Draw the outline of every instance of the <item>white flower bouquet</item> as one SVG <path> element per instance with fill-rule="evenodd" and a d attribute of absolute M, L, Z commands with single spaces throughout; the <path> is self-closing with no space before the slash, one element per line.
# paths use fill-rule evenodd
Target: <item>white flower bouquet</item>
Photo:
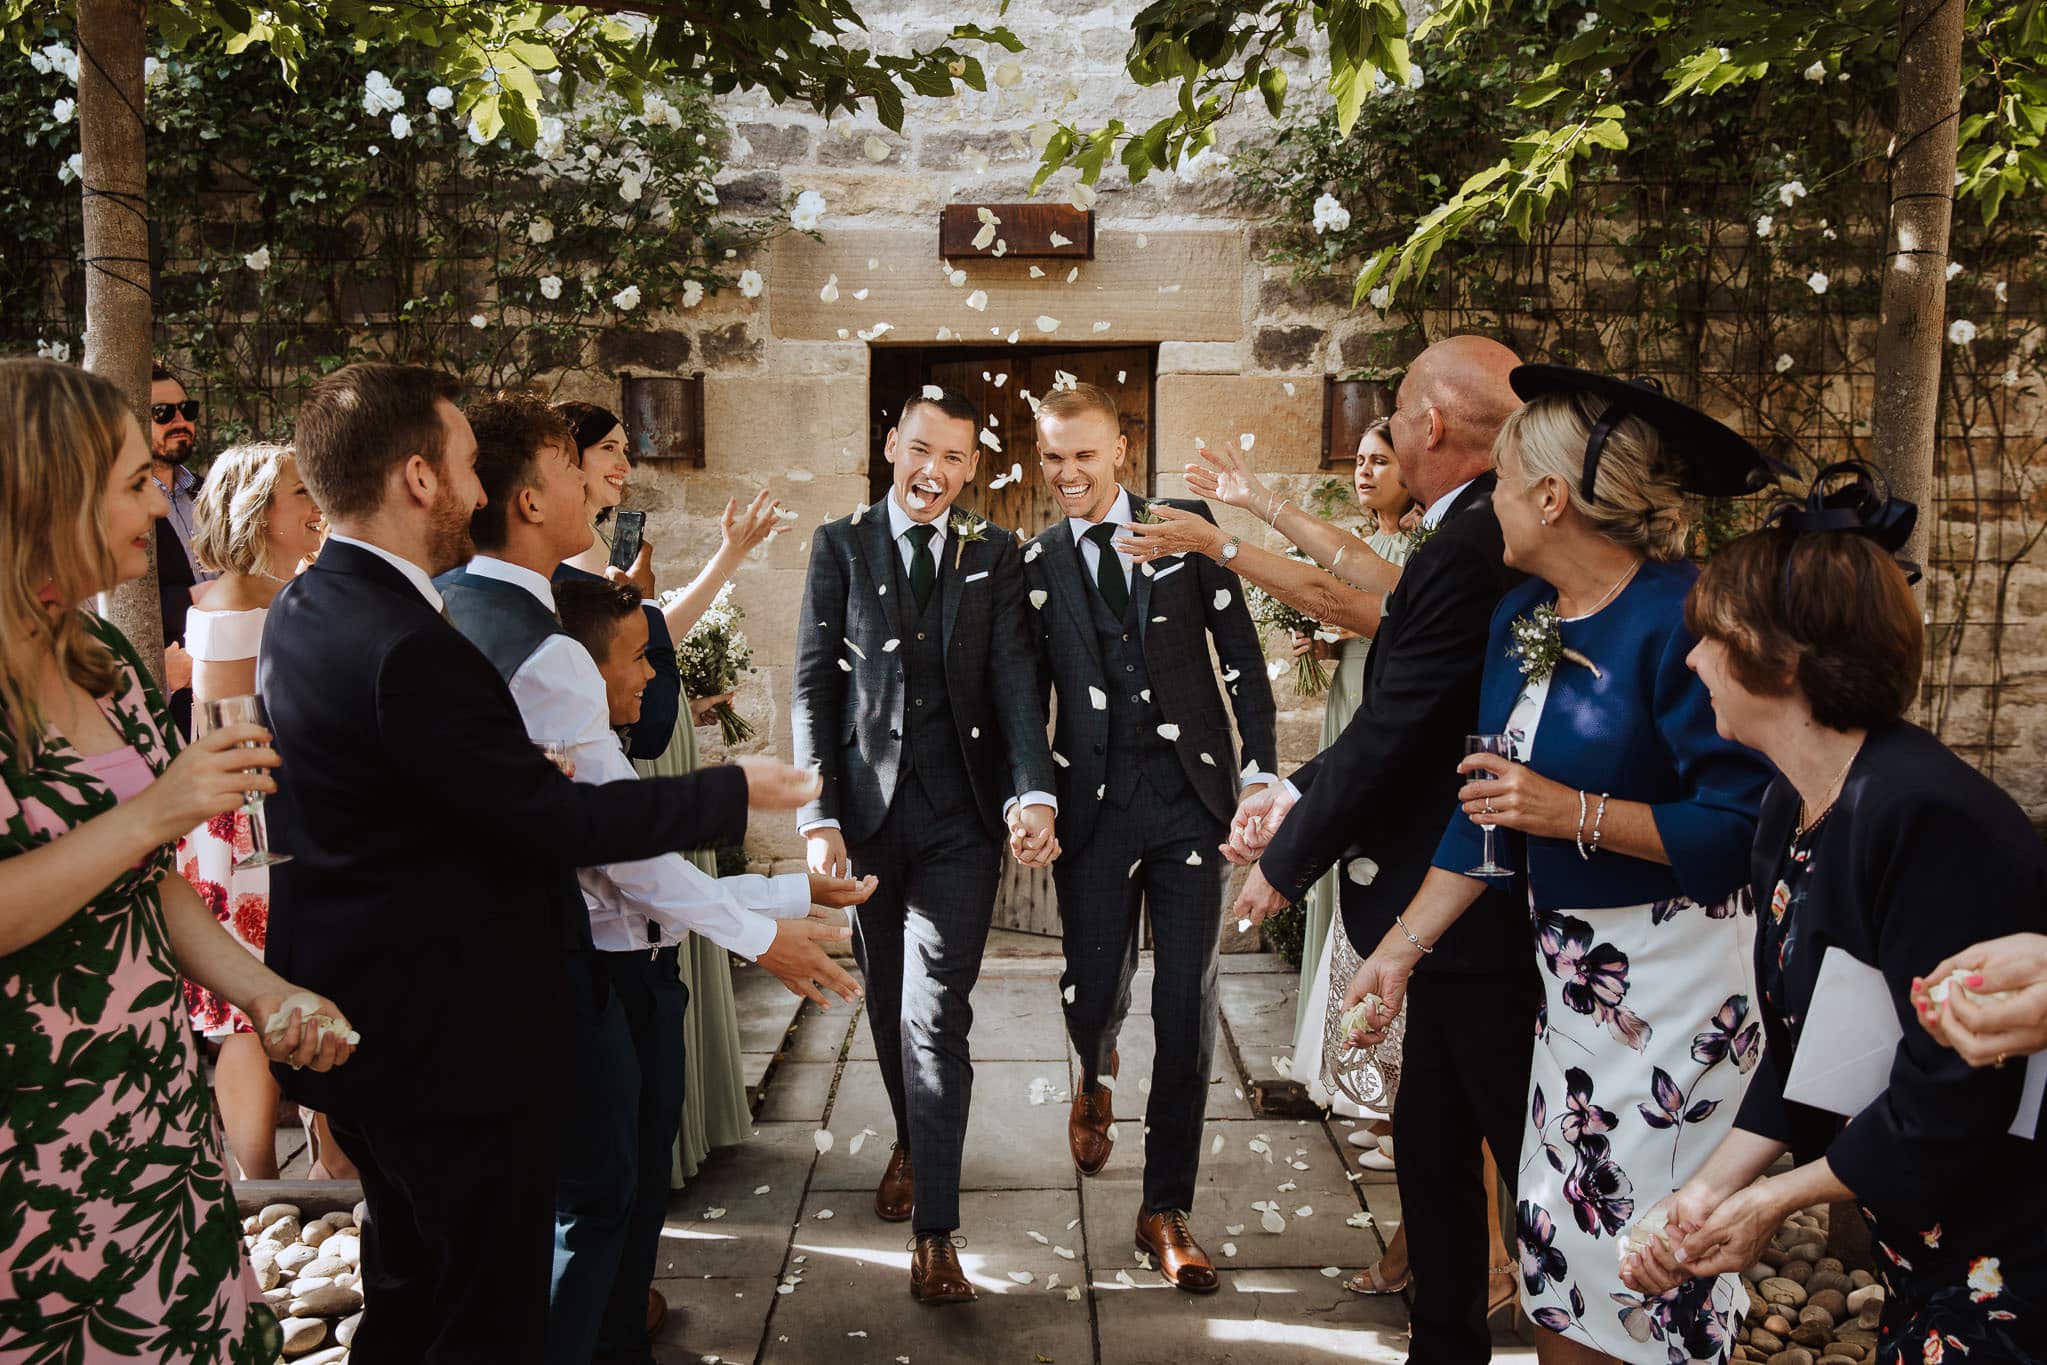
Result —
<path fill-rule="evenodd" d="M 700 698 L 716 696 L 736 688 L 741 673 L 753 671 L 750 645 L 741 625 L 745 611 L 732 601 L 732 585 L 727 583 L 691 629 L 676 645 L 676 660 L 685 695 Z M 710 712 L 719 722 L 724 740 L 727 744 L 751 738 L 755 729 L 736 712 L 729 702 L 722 702 Z"/>

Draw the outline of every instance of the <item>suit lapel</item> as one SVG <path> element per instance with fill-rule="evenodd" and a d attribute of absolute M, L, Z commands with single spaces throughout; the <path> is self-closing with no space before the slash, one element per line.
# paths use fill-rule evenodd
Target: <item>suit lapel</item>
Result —
<path fill-rule="evenodd" d="M 1150 606 L 1155 573 L 1144 571 L 1148 566 L 1139 566 L 1131 571 L 1131 596 L 1134 604 L 1141 640 L 1147 631 L 1150 618 Z M 1132 520 L 1136 519 L 1149 504 L 1148 500 L 1126 490 L 1129 500 Z"/>
<path fill-rule="evenodd" d="M 856 528 L 858 533 L 855 539 L 866 574 L 870 591 L 875 595 L 890 623 L 892 635 L 900 638 L 904 631 L 903 606 L 899 600 L 900 594 L 879 591 L 894 581 L 894 573 L 898 559 L 887 506 L 877 502 L 863 514 Z"/>
<path fill-rule="evenodd" d="M 1052 593 L 1071 618 L 1075 630 L 1085 642 L 1099 669 L 1101 662 L 1100 644 L 1096 637 L 1085 595 L 1087 589 L 1082 579 L 1082 561 L 1073 538 L 1069 521 L 1062 516 L 1044 535 L 1040 542 L 1046 546 L 1047 568 Z"/>

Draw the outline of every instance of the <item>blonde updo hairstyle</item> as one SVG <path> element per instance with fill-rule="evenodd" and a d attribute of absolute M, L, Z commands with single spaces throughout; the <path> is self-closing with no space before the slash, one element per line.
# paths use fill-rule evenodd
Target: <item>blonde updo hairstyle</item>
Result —
<path fill-rule="evenodd" d="M 261 442 L 233 446 L 216 457 L 194 499 L 194 532 L 191 550 L 204 568 L 217 572 L 245 575 L 279 573 L 268 561 L 269 512 L 288 461 L 294 457 L 288 444 Z"/>
<path fill-rule="evenodd" d="M 1680 484 L 1681 470 L 1657 431 L 1639 418 L 1628 416 L 1614 424 L 1601 449 L 1595 483 L 1597 502 L 1587 502 L 1581 491 L 1585 451 L 1590 435 L 1611 401 L 1600 395 L 1574 392 L 1539 395 L 1514 411 L 1505 421 L 1494 444 L 1494 466 L 1511 443 L 1517 443 L 1525 487 L 1530 488 L 1552 475 L 1566 487 L 1570 504 L 1596 533 L 1655 562 L 1675 562 L 1684 556 L 1690 520 Z"/>

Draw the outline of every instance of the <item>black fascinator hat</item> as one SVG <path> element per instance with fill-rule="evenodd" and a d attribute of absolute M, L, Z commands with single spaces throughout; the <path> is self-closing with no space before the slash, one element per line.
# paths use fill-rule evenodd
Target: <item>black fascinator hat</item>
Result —
<path fill-rule="evenodd" d="M 1512 388 L 1524 401 L 1551 394 L 1585 393 L 1604 400 L 1605 405 L 1588 438 L 1579 492 L 1587 502 L 1598 503 L 1595 490 L 1600 454 L 1614 427 L 1627 417 L 1638 418 L 1657 432 L 1681 467 L 1683 491 L 1701 496 L 1732 497 L 1758 491 L 1775 483 L 1783 467 L 1765 457 L 1746 438 L 1712 417 L 1666 395 L 1654 379 L 1640 378 L 1629 380 L 1566 366 L 1532 364 L 1515 367 L 1508 376 Z"/>
<path fill-rule="evenodd" d="M 1844 531 L 1869 537 L 1897 558 L 1915 528 L 1918 510 L 1913 502 L 1892 496 L 1883 473 L 1866 462 L 1851 460 L 1828 464 L 1815 474 L 1804 500 L 1785 499 L 1767 515 L 1764 525 L 1781 528 L 1797 535 Z M 1917 583 L 1921 575 L 1917 564 L 1901 558 L 1897 559 L 1909 582 Z"/>

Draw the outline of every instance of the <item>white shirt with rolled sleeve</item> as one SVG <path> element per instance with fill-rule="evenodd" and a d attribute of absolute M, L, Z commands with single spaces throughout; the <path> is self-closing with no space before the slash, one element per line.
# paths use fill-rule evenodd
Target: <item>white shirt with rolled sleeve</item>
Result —
<path fill-rule="evenodd" d="M 775 919 L 804 917 L 811 909 L 806 875 L 712 877 L 679 854 L 671 854 L 577 870 L 595 945 L 599 951 L 632 951 L 677 944 L 692 930 L 728 950 L 754 960 L 774 942 Z M 610 723 L 605 682 L 588 650 L 568 635 L 553 635 L 534 650 L 508 683 L 530 736 L 536 742 L 565 742 L 574 763 L 574 780 L 592 784 L 639 779 Z M 522 587 L 554 612 L 551 584 L 545 577 L 522 566 L 480 554 L 466 565 L 468 572 Z"/>
<path fill-rule="evenodd" d="M 892 488 L 884 503 L 890 523 L 891 535 L 898 549 L 906 573 L 911 571 L 916 547 L 904 534 L 910 527 L 917 524 L 897 502 Z M 1057 812 L 1057 800 L 1052 794 L 1040 791 L 1028 791 L 1020 797 L 1012 796 L 1004 803 L 1004 815 L 1021 802 L 1024 806 L 1043 805 Z M 939 517 L 928 523 L 936 530 L 926 552 L 932 556 L 934 569 L 941 563 L 947 534 L 949 517 Z M 816 830 L 842 828 L 836 818 L 824 818 L 801 825 L 798 833 L 805 836 Z"/>

